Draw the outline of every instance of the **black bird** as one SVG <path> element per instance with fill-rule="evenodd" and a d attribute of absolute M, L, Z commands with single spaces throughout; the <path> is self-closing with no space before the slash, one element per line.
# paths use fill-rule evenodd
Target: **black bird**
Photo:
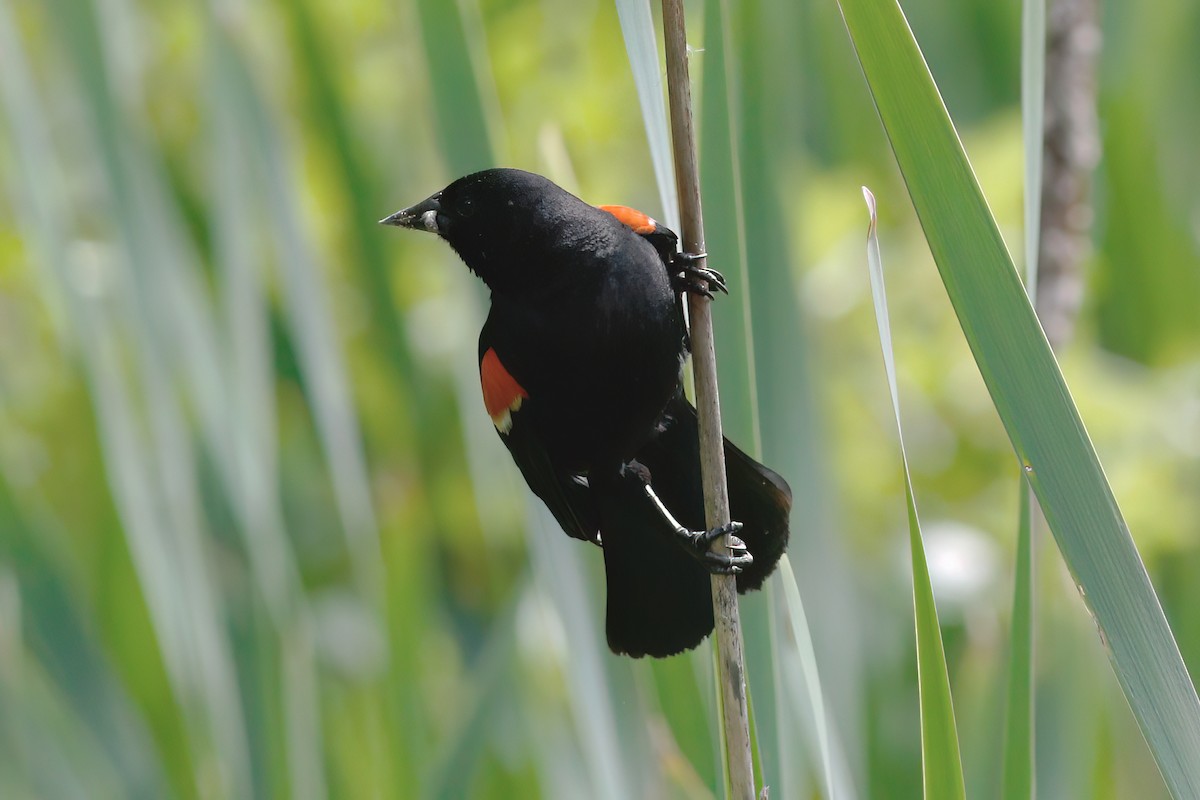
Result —
<path fill-rule="evenodd" d="M 613 652 L 664 657 L 696 646 L 713 628 L 709 572 L 736 574 L 739 592 L 759 588 L 787 547 L 791 491 L 781 477 L 725 440 L 731 512 L 735 522 L 724 528 L 705 530 L 696 413 L 681 391 L 681 368 L 689 347 L 682 311 L 682 292 L 725 288 L 718 272 L 695 267 L 695 258 L 677 252 L 677 236 L 646 215 L 622 206 L 593 207 L 541 176 L 514 169 L 490 169 L 460 178 L 424 201 L 389 216 L 382 223 L 437 233 L 491 289 L 491 310 L 480 334 L 478 351 L 484 406 L 532 491 L 541 498 L 568 535 L 602 546 L 607 576 L 607 640 Z M 710 553 L 710 542 L 728 532 L 730 546 Z"/>

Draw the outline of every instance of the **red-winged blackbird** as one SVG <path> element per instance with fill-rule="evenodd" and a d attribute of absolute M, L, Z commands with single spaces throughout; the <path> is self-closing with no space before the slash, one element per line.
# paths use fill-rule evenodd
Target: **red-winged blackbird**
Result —
<path fill-rule="evenodd" d="M 725 440 L 732 525 L 705 532 L 696 411 L 681 393 L 681 368 L 688 348 L 680 293 L 724 287 L 718 272 L 695 268 L 693 259 L 677 252 L 677 236 L 644 214 L 619 206 L 592 207 L 539 175 L 511 169 L 492 169 L 463 177 L 429 198 L 381 220 L 386 224 L 430 231 L 444 238 L 491 290 L 491 310 L 480 334 L 478 351 L 484 406 L 532 491 L 542 499 L 568 535 L 602 546 L 607 576 L 607 640 L 613 652 L 666 657 L 697 645 L 713 628 L 709 572 L 736 573 L 739 592 L 759 588 L 786 548 L 791 495 L 787 482 Z M 730 548 L 712 554 L 709 543 L 728 532 Z"/>

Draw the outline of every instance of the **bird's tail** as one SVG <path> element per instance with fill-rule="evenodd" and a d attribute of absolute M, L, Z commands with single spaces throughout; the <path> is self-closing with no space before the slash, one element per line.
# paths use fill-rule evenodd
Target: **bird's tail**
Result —
<path fill-rule="evenodd" d="M 714 625 L 708 572 L 675 541 L 667 524 L 644 493 L 644 482 L 631 471 L 623 475 L 591 478 L 591 488 L 596 495 L 606 573 L 607 593 L 606 633 L 609 646 L 615 652 L 637 657 L 645 655 L 664 657 L 695 647 L 712 630 Z"/>
<path fill-rule="evenodd" d="M 607 635 L 611 649 L 633 655 L 669 655 L 695 646 L 713 629 L 709 573 L 673 539 L 668 526 L 643 492 L 642 476 L 631 473 L 592 485 L 598 502 L 608 585 Z M 743 524 L 739 534 L 755 561 L 736 577 L 739 593 L 759 588 L 773 570 L 788 544 L 791 489 L 780 475 L 755 461 L 726 439 L 725 451 L 731 518 Z M 668 407 L 661 432 L 638 453 L 637 461 L 647 469 L 653 490 L 681 524 L 692 530 L 705 529 L 696 410 L 679 394 Z"/>
<path fill-rule="evenodd" d="M 739 575 L 737 580 L 739 592 L 758 589 L 775 568 L 788 543 L 790 510 L 792 499 L 790 487 L 780 475 L 748 456 L 726 438 L 724 448 L 731 517 L 744 525 L 737 535 L 745 542 L 754 562 Z M 700 468 L 698 421 L 696 409 L 679 393 L 668 406 L 660 433 L 638 453 L 637 460 L 649 470 L 656 493 L 682 524 L 692 530 L 705 529 L 705 521 Z"/>

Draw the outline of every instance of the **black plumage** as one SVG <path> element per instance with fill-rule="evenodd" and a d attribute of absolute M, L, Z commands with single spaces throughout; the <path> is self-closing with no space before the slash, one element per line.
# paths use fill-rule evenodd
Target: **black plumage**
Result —
<path fill-rule="evenodd" d="M 752 561 L 737 547 L 731 555 L 706 556 L 702 539 L 677 533 L 674 521 L 693 533 L 704 529 L 696 415 L 681 391 L 681 368 L 688 348 L 678 289 L 697 285 L 684 260 L 676 261 L 674 233 L 630 208 L 591 206 L 541 176 L 513 169 L 493 169 L 463 177 L 421 203 L 386 218 L 385 223 L 437 232 L 491 289 L 491 308 L 478 343 L 485 406 L 524 478 L 570 536 L 602 545 L 608 588 L 607 635 L 610 647 L 618 654 L 664 656 L 695 646 L 713 629 L 709 570 L 736 572 L 740 591 L 759 588 L 786 548 L 791 495 L 785 480 L 725 441 L 731 510 Z M 668 520 L 650 496 L 653 492 L 675 520 Z"/>

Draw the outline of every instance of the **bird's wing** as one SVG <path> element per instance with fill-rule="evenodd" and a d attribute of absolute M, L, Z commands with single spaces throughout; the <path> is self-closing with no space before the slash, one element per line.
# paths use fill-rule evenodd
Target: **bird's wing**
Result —
<path fill-rule="evenodd" d="M 643 212 L 626 206 L 616 205 L 600 205 L 600 209 L 611 214 L 627 227 L 650 242 L 658 253 L 665 269 L 670 273 L 672 261 L 678 247 L 678 237 L 676 233 Z"/>
<path fill-rule="evenodd" d="M 485 326 L 480 338 L 479 353 L 481 382 L 485 407 L 499 434 L 530 488 L 546 505 L 565 532 L 573 538 L 599 543 L 599 527 L 594 498 L 585 478 L 564 472 L 556 468 L 527 417 L 529 407 L 539 403 L 505 365 Z"/>
<path fill-rule="evenodd" d="M 679 239 L 677 234 L 645 213 L 626 206 L 614 205 L 603 205 L 598 208 L 611 214 L 632 231 L 648 241 L 654 248 L 667 275 L 674 282 L 678 271 L 675 262 Z M 675 301 L 680 325 L 684 327 L 683 331 L 685 348 L 690 351 L 690 343 L 684 322 L 687 317 L 685 313 L 686 301 L 684 293 L 677 293 Z"/>

